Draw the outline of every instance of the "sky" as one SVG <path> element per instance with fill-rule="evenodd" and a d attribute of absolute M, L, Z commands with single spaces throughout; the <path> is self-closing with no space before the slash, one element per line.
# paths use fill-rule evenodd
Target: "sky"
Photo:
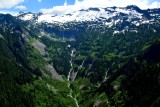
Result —
<path fill-rule="evenodd" d="M 67 13 L 82 9 L 86 9 L 90 7 L 104 7 L 102 8 L 109 7 L 114 7 L 112 6 L 120 7 L 124 7 L 128 5 L 136 5 L 142 9 L 155 8 L 160 8 L 160 0 L 0 0 L 0 13 L 6 13 L 15 14 L 21 11 L 26 12 L 34 12 L 32 13 L 42 12 L 45 14 L 55 14 Z"/>

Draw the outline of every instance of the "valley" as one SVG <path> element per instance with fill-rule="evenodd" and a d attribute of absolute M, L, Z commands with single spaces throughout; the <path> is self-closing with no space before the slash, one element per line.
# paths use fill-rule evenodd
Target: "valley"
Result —
<path fill-rule="evenodd" d="M 40 13 L 28 13 L 22 12 L 15 16 L 7 14 L 0 14 L 0 72 L 0 95 L 1 93 L 0 104 L 4 107 L 84 107 L 145 107 L 149 106 L 156 107 L 160 105 L 160 54 L 160 9 L 154 9 L 142 10 L 138 7 L 133 5 L 122 8 L 118 7 L 98 8 L 91 8 L 84 10 L 80 10 L 69 14 L 53 15 L 51 16 Z"/>

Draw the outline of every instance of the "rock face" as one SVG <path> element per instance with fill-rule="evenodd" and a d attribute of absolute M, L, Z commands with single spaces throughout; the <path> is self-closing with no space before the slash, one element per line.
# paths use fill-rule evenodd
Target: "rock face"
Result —
<path fill-rule="evenodd" d="M 42 43 L 37 40 L 35 40 L 37 41 L 32 44 L 34 48 L 38 50 L 39 51 L 42 56 L 43 54 L 43 56 L 47 54 L 45 50 L 45 48 L 46 46 Z"/>
<path fill-rule="evenodd" d="M 64 81 L 61 75 L 58 74 L 55 69 L 52 65 L 48 64 L 45 68 L 46 68 L 46 70 L 50 71 L 52 75 L 51 74 L 52 78 L 62 81 Z"/>
<path fill-rule="evenodd" d="M 49 64 L 45 66 L 45 69 L 51 73 L 51 77 L 54 79 L 62 81 L 64 81 L 61 75 L 58 74 L 55 69 L 51 64 Z M 32 45 L 35 49 L 39 51 L 42 56 L 44 56 L 48 54 L 45 50 L 45 48 L 46 46 L 42 43 L 40 41 L 36 40 Z M 50 59 L 49 57 L 43 59 L 47 60 L 46 61 Z M 48 76 L 45 74 L 44 74 L 44 75 Z"/>

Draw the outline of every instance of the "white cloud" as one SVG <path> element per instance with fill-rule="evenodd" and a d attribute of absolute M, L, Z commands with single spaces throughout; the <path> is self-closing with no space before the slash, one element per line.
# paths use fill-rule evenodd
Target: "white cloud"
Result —
<path fill-rule="evenodd" d="M 38 0 L 38 2 L 41 2 L 43 0 Z"/>
<path fill-rule="evenodd" d="M 24 10 L 28 9 L 25 7 L 27 6 L 20 5 L 18 6 L 16 6 L 15 9 Z"/>
<path fill-rule="evenodd" d="M 0 13 L 1 14 L 11 14 L 13 16 L 17 16 L 18 14 L 18 12 L 9 11 L 5 10 L 1 10 Z"/>
<path fill-rule="evenodd" d="M 9 9 L 7 8 L 12 8 L 21 3 L 25 1 L 23 0 L 0 0 L 0 8 L 4 8 Z"/>
<path fill-rule="evenodd" d="M 64 14 L 76 11 L 82 9 L 86 9 L 90 7 L 104 7 L 102 8 L 109 7 L 114 7 L 112 6 L 121 7 L 125 7 L 129 5 L 136 5 L 142 9 L 153 8 L 157 8 L 158 5 L 156 4 L 160 3 L 160 2 L 157 2 L 157 0 L 84 0 L 78 1 L 80 0 L 75 0 L 75 1 L 74 5 L 67 5 L 67 4 L 66 0 L 63 6 L 56 6 L 52 8 L 48 9 L 41 9 L 40 11 L 46 14 Z"/>

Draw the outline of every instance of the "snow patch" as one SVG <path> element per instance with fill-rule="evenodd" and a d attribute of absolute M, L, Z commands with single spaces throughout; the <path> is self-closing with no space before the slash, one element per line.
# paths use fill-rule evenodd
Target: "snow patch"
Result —
<path fill-rule="evenodd" d="M 20 19 L 25 21 L 30 20 L 32 20 L 33 16 L 34 15 L 30 13 L 22 17 L 20 17 Z"/>

